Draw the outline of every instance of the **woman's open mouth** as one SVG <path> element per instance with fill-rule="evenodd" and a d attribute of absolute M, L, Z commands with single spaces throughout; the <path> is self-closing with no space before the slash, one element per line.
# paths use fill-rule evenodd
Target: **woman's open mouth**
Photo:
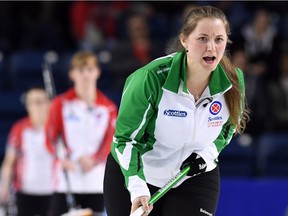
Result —
<path fill-rule="evenodd" d="M 204 61 L 208 64 L 213 64 L 216 58 L 215 56 L 206 56 L 208 57 L 203 57 Z"/>

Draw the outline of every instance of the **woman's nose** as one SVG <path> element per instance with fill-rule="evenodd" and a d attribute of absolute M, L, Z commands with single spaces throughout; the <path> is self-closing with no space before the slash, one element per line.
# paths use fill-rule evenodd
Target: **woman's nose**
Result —
<path fill-rule="evenodd" d="M 209 41 L 207 44 L 207 51 L 214 51 L 215 49 L 215 42 L 213 41 Z"/>

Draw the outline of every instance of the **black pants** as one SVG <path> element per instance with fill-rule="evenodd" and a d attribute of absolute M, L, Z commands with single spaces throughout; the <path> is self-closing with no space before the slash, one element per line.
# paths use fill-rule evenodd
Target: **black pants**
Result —
<path fill-rule="evenodd" d="M 75 199 L 77 206 L 78 206 L 82 208 L 89 208 L 93 210 L 93 212 L 97 212 L 99 213 L 104 211 L 104 207 L 103 194 L 74 194 Z M 68 209 L 66 201 L 66 195 L 63 193 L 54 193 L 52 197 L 51 203 L 50 216 L 60 216 L 60 215 L 68 212 Z"/>
<path fill-rule="evenodd" d="M 177 215 L 186 216 L 215 216 L 220 190 L 220 184 L 219 169 L 218 167 L 213 170 L 189 179 L 182 183 L 179 187 L 172 189 L 158 201 L 154 205 L 153 211 L 148 216 L 173 216 Z M 129 216 L 131 205 L 129 193 L 125 187 L 124 179 L 119 166 L 110 153 L 107 161 L 104 182 L 104 201 L 108 216 Z M 151 194 L 154 194 L 159 188 L 153 186 L 148 184 Z"/>
<path fill-rule="evenodd" d="M 21 216 L 33 216 L 37 215 L 46 216 L 48 215 L 49 205 L 51 197 L 51 195 L 30 195 L 22 193 L 21 194 L 20 192 L 16 194 L 16 202 L 18 214 L 16 215 Z"/>

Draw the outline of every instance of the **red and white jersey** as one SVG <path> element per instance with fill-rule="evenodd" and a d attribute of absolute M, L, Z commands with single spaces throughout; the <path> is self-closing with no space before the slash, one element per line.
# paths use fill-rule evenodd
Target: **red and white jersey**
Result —
<path fill-rule="evenodd" d="M 52 102 L 46 127 L 46 143 L 47 147 L 51 153 L 56 154 L 56 150 L 55 146 L 61 143 L 64 145 L 70 159 L 78 166 L 76 172 L 69 171 L 68 174 L 71 186 L 72 192 L 77 193 L 103 193 L 103 184 L 105 165 L 107 156 L 110 151 L 110 147 L 112 142 L 117 114 L 117 109 L 116 105 L 97 89 L 97 98 L 93 107 L 88 107 L 84 101 L 78 98 L 74 89 L 70 89 L 65 93 L 55 98 Z M 62 169 L 60 163 L 56 163 L 55 176 L 55 191 L 60 192 L 67 192 L 67 187 Z M 84 173 L 80 168 L 78 161 L 81 156 L 87 156 L 92 158 L 97 162 L 95 167 L 91 171 Z"/>
<path fill-rule="evenodd" d="M 16 163 L 14 175 L 15 175 L 15 182 L 16 190 L 28 194 L 41 195 L 45 195 L 53 193 L 52 181 L 53 173 L 52 171 L 54 159 L 45 147 L 45 132 L 44 127 L 41 129 L 37 129 L 33 127 L 28 117 L 25 117 L 14 124 L 9 135 L 7 143 L 7 148 L 11 149 L 16 151 L 17 156 Z"/>

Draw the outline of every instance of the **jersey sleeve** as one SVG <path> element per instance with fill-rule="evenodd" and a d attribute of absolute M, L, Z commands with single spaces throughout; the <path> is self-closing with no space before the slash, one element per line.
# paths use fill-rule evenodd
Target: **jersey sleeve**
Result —
<path fill-rule="evenodd" d="M 245 107 L 245 88 L 244 75 L 241 69 L 237 68 L 236 67 L 237 77 L 238 75 L 239 85 L 240 89 L 242 98 L 242 112 L 244 111 Z"/>
<path fill-rule="evenodd" d="M 215 142 L 215 144 L 217 148 L 218 153 L 220 153 L 230 142 L 233 137 L 233 135 L 235 132 L 236 131 L 235 126 L 234 126 L 229 123 L 229 118 L 226 123 L 224 125 L 220 133 Z M 244 77 L 243 73 L 240 69 L 236 68 L 236 71 L 238 78 L 242 101 L 241 106 L 241 113 L 239 117 L 239 121 L 240 120 L 243 110 L 244 112 L 245 106 L 245 88 Z"/>
<path fill-rule="evenodd" d="M 229 120 L 229 118 L 225 124 L 224 124 L 222 129 L 219 135 L 215 141 L 215 144 L 217 148 L 218 153 L 220 153 L 230 142 L 232 138 L 234 133 L 235 133 L 235 126 L 231 125 Z"/>
<path fill-rule="evenodd" d="M 51 154 L 56 154 L 55 144 L 61 132 L 62 118 L 61 114 L 61 110 L 62 106 L 61 107 L 61 102 L 60 98 L 55 98 L 52 102 L 52 103 L 49 110 L 48 117 L 45 127 L 45 132 L 46 142 L 45 140 L 46 147 Z"/>
<path fill-rule="evenodd" d="M 116 123 L 116 131 L 113 140 L 111 151 L 113 156 L 120 166 L 125 179 L 126 186 L 130 193 L 132 203 L 137 196 L 150 195 L 150 193 L 146 184 L 143 169 L 141 155 L 140 153 L 144 146 L 143 140 L 143 136 L 148 123 L 155 111 L 155 104 L 157 92 L 157 81 L 153 74 L 145 70 L 139 69 L 127 78 L 123 92 L 118 117 Z"/>
<path fill-rule="evenodd" d="M 7 141 L 6 148 L 9 149 L 20 150 L 21 146 L 21 140 L 22 128 L 20 124 L 18 123 L 17 123 L 13 125 L 9 133 Z"/>
<path fill-rule="evenodd" d="M 99 151 L 98 151 L 93 155 L 93 159 L 97 162 L 107 161 L 106 160 L 106 159 L 110 151 L 111 145 L 115 131 L 115 124 L 117 116 L 118 110 L 117 112 L 117 108 L 115 104 L 111 104 L 108 109 L 109 109 L 109 121 L 107 129 L 102 143 Z"/>

